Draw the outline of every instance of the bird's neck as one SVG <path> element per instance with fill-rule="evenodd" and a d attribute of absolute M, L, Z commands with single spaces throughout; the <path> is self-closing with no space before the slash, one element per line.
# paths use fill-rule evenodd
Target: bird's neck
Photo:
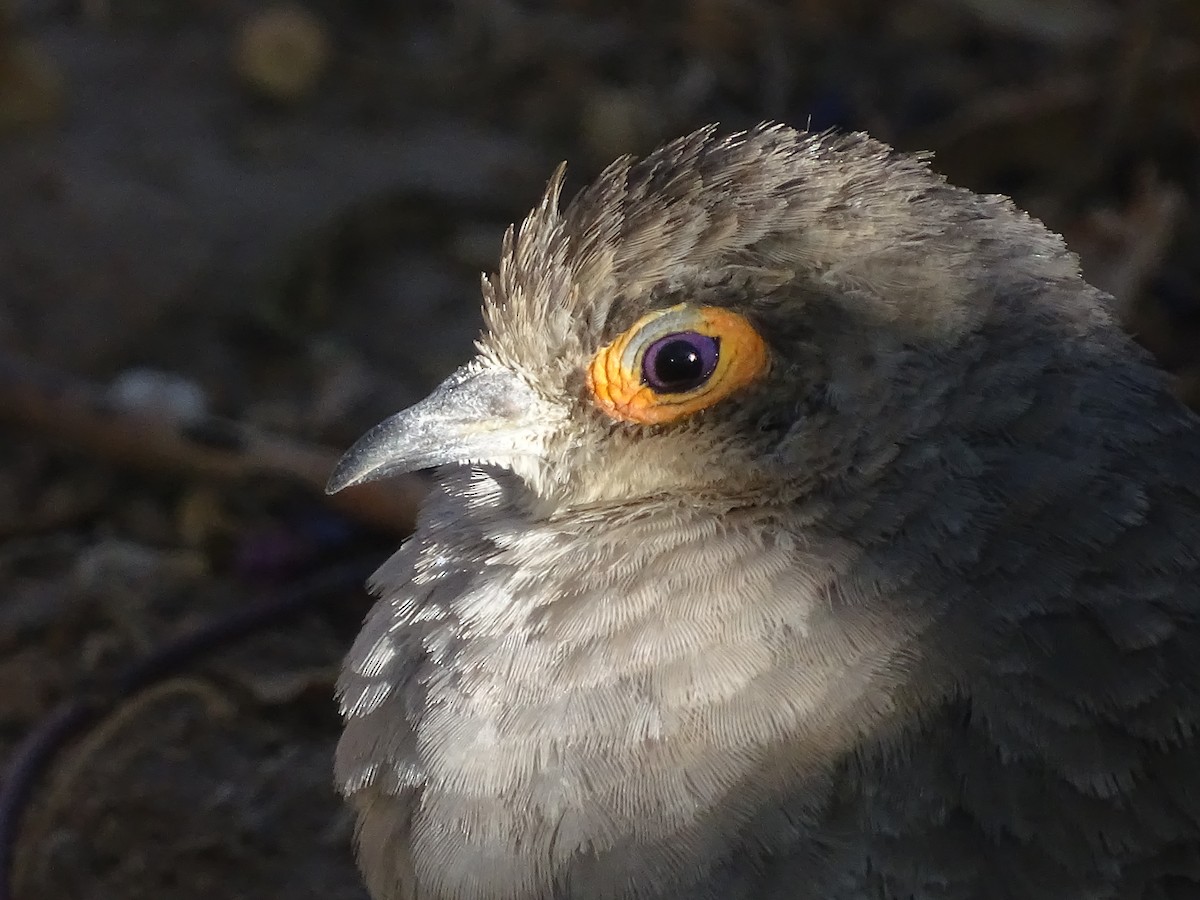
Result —
<path fill-rule="evenodd" d="M 799 791 L 892 714 L 891 687 L 904 682 L 898 661 L 920 625 L 860 600 L 852 576 L 857 552 L 851 544 L 796 529 L 786 516 L 768 509 L 717 516 L 686 504 L 662 504 L 623 514 L 534 523 L 505 501 L 502 486 L 490 493 L 477 485 L 448 499 L 456 529 L 417 537 L 415 569 L 428 584 L 450 577 L 466 589 L 436 592 L 408 608 L 408 622 L 429 657 L 426 676 L 409 684 L 424 795 L 425 835 L 469 834 L 467 845 L 492 861 L 549 858 L 564 872 L 586 857 L 594 867 L 609 859 L 640 860 L 646 874 L 677 870 L 682 847 L 698 857 L 733 843 L 732 836 L 787 783 Z M 531 848 L 540 822 L 558 823 L 548 845 Z M 732 816 L 725 800 L 732 792 L 744 799 Z"/>

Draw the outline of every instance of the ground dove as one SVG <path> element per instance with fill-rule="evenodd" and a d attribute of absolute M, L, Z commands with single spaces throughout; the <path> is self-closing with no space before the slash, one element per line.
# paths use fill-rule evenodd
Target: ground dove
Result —
<path fill-rule="evenodd" d="M 809 135 L 765 125 L 728 138 L 703 129 L 639 160 L 619 160 L 560 212 L 561 170 L 523 226 L 505 237 L 498 273 L 483 282 L 485 326 L 474 357 L 423 401 L 371 430 L 338 465 L 330 489 L 419 468 L 442 467 L 413 537 L 373 577 L 379 599 L 350 653 L 338 688 L 346 726 L 336 756 L 337 782 L 357 811 L 359 863 L 375 900 L 1196 900 L 1200 891 L 1200 420 L 1173 398 L 1166 378 L 1115 322 L 1110 298 L 1088 285 L 1061 239 L 1004 199 L 950 187 L 925 164 L 862 135 Z"/>

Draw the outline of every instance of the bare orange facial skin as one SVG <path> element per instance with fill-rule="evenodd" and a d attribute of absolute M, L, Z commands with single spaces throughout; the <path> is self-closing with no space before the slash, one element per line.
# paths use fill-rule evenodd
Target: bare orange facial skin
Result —
<path fill-rule="evenodd" d="M 608 416 L 623 422 L 652 425 L 674 422 L 707 408 L 761 377 L 769 367 L 769 353 L 765 342 L 748 320 L 729 310 L 717 307 L 693 307 L 680 305 L 648 314 L 596 353 L 587 370 L 587 387 L 594 401 Z M 647 350 L 675 337 L 696 341 L 695 335 L 714 341 L 716 360 L 710 374 L 694 387 L 679 391 L 657 390 L 647 379 L 644 368 Z"/>

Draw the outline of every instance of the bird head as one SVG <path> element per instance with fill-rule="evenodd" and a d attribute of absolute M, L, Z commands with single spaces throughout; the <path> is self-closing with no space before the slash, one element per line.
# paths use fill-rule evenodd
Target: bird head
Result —
<path fill-rule="evenodd" d="M 764 126 L 721 139 L 709 128 L 666 145 L 643 160 L 620 159 L 560 211 L 561 167 L 531 215 L 505 235 L 499 271 L 483 279 L 485 325 L 475 356 L 424 400 L 375 427 L 346 454 L 329 481 L 330 490 L 406 471 L 446 465 L 474 465 L 509 470 L 524 483 L 531 506 L 547 517 L 580 509 L 621 507 L 663 497 L 736 505 L 768 496 L 787 502 L 821 490 L 844 489 L 885 469 L 901 447 L 953 414 L 969 415 L 961 386 L 973 376 L 979 393 L 1003 384 L 1002 366 L 978 366 L 980 358 L 1027 340 L 1027 331 L 1006 324 L 1049 284 L 1081 285 L 1076 263 L 1059 239 L 1001 198 L 983 197 L 948 186 L 918 157 L 902 155 L 863 135 L 806 135 L 782 126 Z M 1044 305 L 1050 330 L 1084 326 L 1094 307 Z M 996 373 L 991 386 L 980 380 L 979 371 Z"/>

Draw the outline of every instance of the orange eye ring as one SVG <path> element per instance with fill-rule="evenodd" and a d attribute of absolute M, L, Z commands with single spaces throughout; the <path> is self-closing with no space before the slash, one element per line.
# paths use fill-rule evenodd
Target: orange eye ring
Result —
<path fill-rule="evenodd" d="M 596 353 L 587 369 L 587 387 L 594 401 L 609 416 L 623 422 L 652 425 L 677 421 L 714 404 L 761 377 L 769 366 L 769 352 L 761 336 L 744 317 L 721 307 L 691 307 L 683 304 L 648 314 Z M 691 376 L 676 381 L 659 379 L 647 363 L 664 363 L 650 352 L 661 357 L 664 349 L 675 356 L 664 359 L 669 371 Z"/>

